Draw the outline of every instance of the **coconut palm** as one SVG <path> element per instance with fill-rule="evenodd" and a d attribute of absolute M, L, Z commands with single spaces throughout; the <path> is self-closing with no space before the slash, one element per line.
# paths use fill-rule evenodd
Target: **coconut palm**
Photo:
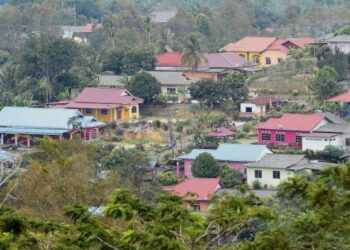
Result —
<path fill-rule="evenodd" d="M 181 63 L 183 64 L 187 64 L 191 67 L 192 71 L 196 71 L 197 70 L 199 66 L 203 61 L 206 62 L 206 59 L 203 54 L 199 41 L 195 35 L 191 33 L 188 37 L 184 42 L 184 48 L 183 52 L 181 56 Z"/>

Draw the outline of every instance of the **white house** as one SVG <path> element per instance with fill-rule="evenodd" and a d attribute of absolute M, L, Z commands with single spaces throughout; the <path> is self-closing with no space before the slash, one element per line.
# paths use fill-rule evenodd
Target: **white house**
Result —
<path fill-rule="evenodd" d="M 249 186 L 253 186 L 253 184 L 257 179 L 263 187 L 270 188 L 276 188 L 282 181 L 286 181 L 290 177 L 292 177 L 298 174 L 310 174 L 322 170 L 326 167 L 330 165 L 329 163 L 319 162 L 311 162 L 303 155 L 274 154 L 267 154 L 260 160 L 256 162 L 245 164 L 245 166 L 247 177 L 247 183 Z"/>
<path fill-rule="evenodd" d="M 240 104 L 240 116 L 243 117 L 251 118 L 257 116 L 261 116 L 266 115 L 270 108 L 281 102 L 281 100 L 277 98 L 268 96 L 256 96 L 258 97 L 251 98 L 245 101 Z"/>
<path fill-rule="evenodd" d="M 325 41 L 332 50 L 334 51 L 337 49 L 344 53 L 350 53 L 350 35 L 338 35 L 340 36 L 335 36 L 331 38 L 325 40 Z"/>

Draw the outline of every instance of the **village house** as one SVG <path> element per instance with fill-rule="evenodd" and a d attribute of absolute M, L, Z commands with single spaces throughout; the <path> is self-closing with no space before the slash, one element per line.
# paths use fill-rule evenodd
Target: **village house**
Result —
<path fill-rule="evenodd" d="M 234 43 L 230 43 L 223 47 L 220 51 L 225 52 L 232 52 L 238 55 L 243 58 L 255 63 L 261 66 L 267 66 L 277 64 L 285 60 L 288 56 L 288 50 L 291 48 L 301 48 L 316 41 L 312 38 L 287 38 L 289 39 L 270 37 L 246 37 Z"/>
<path fill-rule="evenodd" d="M 85 115 L 91 115 L 104 122 L 109 123 L 117 121 L 129 122 L 139 119 L 139 105 L 143 103 L 143 99 L 133 96 L 129 91 L 125 89 L 113 88 L 96 88 L 88 87 L 83 90 L 77 97 L 74 101 L 62 102 L 52 104 L 52 106 L 61 108 L 76 109 L 80 110 L 81 113 Z"/>
<path fill-rule="evenodd" d="M 72 39 L 77 42 L 82 43 L 87 43 L 87 38 L 85 37 L 86 35 L 91 33 L 98 29 L 102 28 L 102 24 L 98 24 L 88 23 L 83 26 L 60 26 L 60 27 L 62 31 L 62 36 L 63 38 Z"/>
<path fill-rule="evenodd" d="M 302 148 L 302 135 L 309 134 L 315 131 L 321 127 L 328 124 L 329 121 L 324 114 L 290 114 L 288 113 L 279 118 L 271 118 L 265 122 L 259 123 L 256 127 L 258 131 L 258 143 L 262 145 L 274 146 L 285 146 L 295 148 Z"/>
<path fill-rule="evenodd" d="M 177 166 L 177 176 L 184 176 L 188 178 L 192 178 L 191 166 L 193 162 L 200 154 L 204 153 L 208 153 L 213 156 L 213 158 L 221 164 L 227 164 L 231 167 L 240 170 L 242 173 L 244 170 L 244 165 L 250 162 L 254 162 L 260 159 L 267 154 L 271 154 L 272 152 L 266 146 L 262 145 L 240 144 L 220 144 L 217 149 L 194 149 L 188 154 L 178 157 Z"/>
<path fill-rule="evenodd" d="M 337 36 L 333 36 L 329 38 L 324 40 L 324 41 L 333 51 L 338 50 L 346 54 L 350 53 L 350 35 L 341 35 Z"/>
<path fill-rule="evenodd" d="M 340 115 L 341 116 L 343 117 L 350 116 L 350 91 L 343 93 L 337 96 L 331 98 L 326 101 L 329 103 L 337 103 L 341 105 L 342 107 L 342 109 Z"/>
<path fill-rule="evenodd" d="M 245 166 L 247 175 L 247 184 L 252 187 L 257 180 L 262 187 L 271 188 L 276 188 L 281 182 L 285 181 L 289 178 L 299 174 L 309 174 L 316 173 L 333 164 L 322 162 L 310 161 L 303 155 L 275 154 L 268 154 L 258 161 L 246 164 Z"/>
<path fill-rule="evenodd" d="M 240 104 L 240 117 L 243 118 L 253 118 L 259 116 L 264 116 L 269 111 L 271 107 L 276 106 L 282 102 L 283 101 L 279 99 L 274 97 L 268 96 L 259 96 L 248 99 Z"/>
<path fill-rule="evenodd" d="M 4 107 L 0 112 L 0 144 L 23 144 L 27 146 L 32 146 L 34 143 L 34 138 L 42 138 L 46 136 L 55 139 L 69 139 L 74 135 L 78 135 L 86 141 L 92 141 L 98 138 L 100 130 L 100 127 L 104 125 L 104 123 L 100 122 L 91 116 L 85 116 L 77 110 L 71 109 L 60 109 L 17 107 Z"/>
<path fill-rule="evenodd" d="M 250 66 L 250 62 L 238 56 L 233 53 L 215 53 L 203 54 L 203 59 L 201 63 L 198 68 L 194 71 L 187 65 L 181 64 L 181 53 L 177 52 L 168 52 L 157 56 L 157 60 L 156 71 L 163 71 L 172 72 L 176 71 L 183 72 L 188 78 L 193 79 L 199 80 L 203 78 L 208 78 L 212 79 L 216 81 L 220 80 L 224 77 L 229 73 L 234 72 L 242 72 L 248 74 L 261 70 L 256 67 Z"/>
<path fill-rule="evenodd" d="M 188 208 L 193 211 L 199 211 L 205 213 L 209 211 L 209 204 L 211 199 L 217 190 L 221 188 L 219 182 L 219 178 L 193 178 L 189 179 L 186 179 L 182 182 L 176 185 L 172 186 L 167 186 L 163 187 L 163 189 L 173 194 L 181 197 L 185 201 Z M 197 195 L 195 196 L 189 195 L 188 193 L 193 193 Z"/>

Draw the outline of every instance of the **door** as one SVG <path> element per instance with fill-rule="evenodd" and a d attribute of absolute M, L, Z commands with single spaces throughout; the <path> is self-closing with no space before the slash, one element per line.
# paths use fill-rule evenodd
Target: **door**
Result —
<path fill-rule="evenodd" d="M 119 109 L 117 111 L 117 120 L 121 120 L 122 118 L 122 111 L 123 110 Z"/>

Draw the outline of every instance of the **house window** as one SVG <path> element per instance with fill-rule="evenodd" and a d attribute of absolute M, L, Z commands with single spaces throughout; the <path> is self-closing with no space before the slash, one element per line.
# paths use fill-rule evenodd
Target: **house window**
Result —
<path fill-rule="evenodd" d="M 100 111 L 101 115 L 107 115 L 108 113 L 108 109 L 101 109 Z"/>
<path fill-rule="evenodd" d="M 266 65 L 270 65 L 271 63 L 271 58 L 270 57 L 266 57 L 265 59 L 266 63 Z"/>
<path fill-rule="evenodd" d="M 296 137 L 296 143 L 302 143 L 302 137 L 298 135 Z"/>
<path fill-rule="evenodd" d="M 276 134 L 276 141 L 284 142 L 285 140 L 285 135 L 283 134 Z"/>
<path fill-rule="evenodd" d="M 133 106 L 131 110 L 132 113 L 137 113 L 137 107 L 135 106 Z"/>
<path fill-rule="evenodd" d="M 346 138 L 346 146 L 350 146 L 350 138 Z"/>
<path fill-rule="evenodd" d="M 253 55 L 253 62 L 259 64 L 260 62 L 260 56 L 258 55 Z"/>
<path fill-rule="evenodd" d="M 245 112 L 248 113 L 252 113 L 252 107 L 246 107 Z"/>
<path fill-rule="evenodd" d="M 273 179 L 280 179 L 280 171 L 273 171 Z"/>
<path fill-rule="evenodd" d="M 243 54 L 239 54 L 240 57 L 245 58 L 245 55 Z"/>
<path fill-rule="evenodd" d="M 167 88 L 167 93 L 170 94 L 176 94 L 176 88 Z"/>
<path fill-rule="evenodd" d="M 270 141 L 271 139 L 271 135 L 267 133 L 262 133 L 262 140 L 266 141 Z"/>
<path fill-rule="evenodd" d="M 278 63 L 280 63 L 284 60 L 281 58 L 276 59 L 278 60 Z"/>
<path fill-rule="evenodd" d="M 92 138 L 93 140 L 97 138 L 97 133 L 96 129 L 93 129 L 92 132 Z"/>
<path fill-rule="evenodd" d="M 85 114 L 92 114 L 92 109 L 90 108 L 86 108 L 85 110 Z"/>
<path fill-rule="evenodd" d="M 262 171 L 260 170 L 255 170 L 255 178 L 259 179 L 262 178 Z"/>
<path fill-rule="evenodd" d="M 192 210 L 195 211 L 200 211 L 200 204 L 197 202 L 192 205 Z"/>

